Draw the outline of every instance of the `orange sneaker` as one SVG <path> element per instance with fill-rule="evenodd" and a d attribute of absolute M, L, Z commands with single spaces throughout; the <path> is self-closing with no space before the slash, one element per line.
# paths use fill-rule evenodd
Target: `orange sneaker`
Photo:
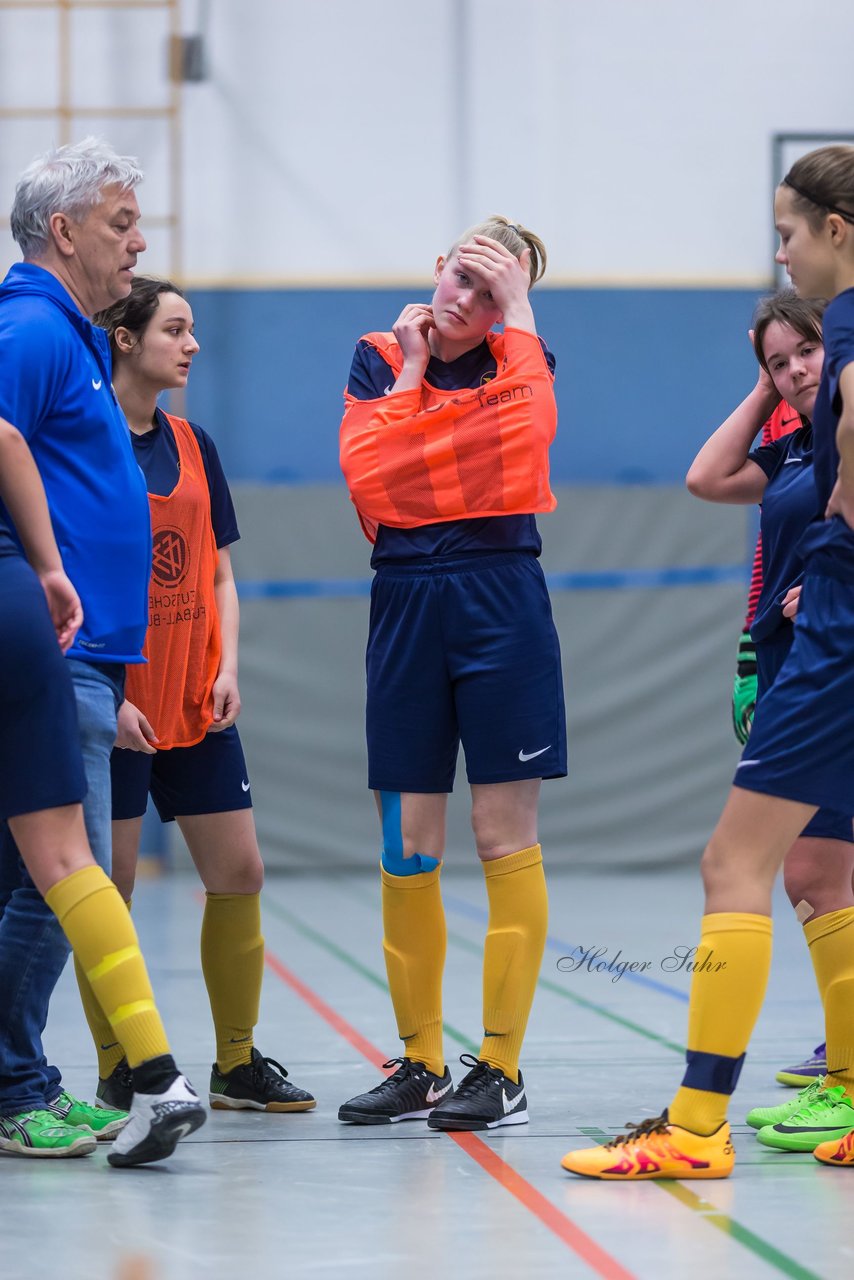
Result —
<path fill-rule="evenodd" d="M 821 1162 L 833 1166 L 842 1167 L 846 1166 L 854 1167 L 854 1129 L 842 1138 L 821 1143 L 813 1151 L 815 1158 Z"/>
<path fill-rule="evenodd" d="M 606 1180 L 693 1179 L 723 1178 L 729 1176 L 734 1166 L 734 1154 L 729 1125 L 725 1122 L 710 1136 L 699 1135 L 669 1122 L 666 1111 L 662 1116 L 629 1127 L 628 1133 L 598 1147 L 569 1152 L 562 1160 L 562 1168 L 578 1175 Z"/>

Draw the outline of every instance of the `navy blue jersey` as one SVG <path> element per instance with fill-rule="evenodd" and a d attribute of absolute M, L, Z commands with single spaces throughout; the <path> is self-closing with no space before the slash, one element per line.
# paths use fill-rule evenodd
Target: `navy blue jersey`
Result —
<path fill-rule="evenodd" d="M 487 553 L 519 551 L 540 555 L 542 545 L 534 514 L 524 514 L 435 523 L 409 529 L 394 529 L 380 524 L 371 561 L 372 565 L 450 556 L 469 556 Z M 497 366 L 486 340 L 453 361 L 445 362 L 431 355 L 423 380 L 432 387 L 441 391 L 476 388 L 487 383 L 496 376 Z M 376 399 L 388 393 L 396 380 L 394 372 L 376 349 L 362 339 L 356 347 L 348 380 L 347 391 L 358 400 Z M 555 358 L 542 343 L 550 371 L 554 372 Z"/>
<path fill-rule="evenodd" d="M 3 520 L 0 520 L 0 556 L 16 554 L 20 555 L 21 551 L 15 541 L 9 528 Z"/>
<path fill-rule="evenodd" d="M 136 460 L 145 477 L 147 492 L 167 498 L 176 486 L 179 476 L 179 462 L 177 445 L 173 431 L 164 413 L 158 408 L 155 415 L 156 423 L 152 430 L 141 435 L 130 433 Z M 210 436 L 196 424 L 189 423 L 198 443 L 204 465 L 210 496 L 212 526 L 217 547 L 226 547 L 240 538 L 233 502 L 216 448 Z"/>
<path fill-rule="evenodd" d="M 854 361 L 854 288 L 841 293 L 828 305 L 823 318 L 824 367 L 813 416 L 818 523 L 809 530 L 802 549 L 807 557 L 816 554 L 815 570 L 831 574 L 849 582 L 854 582 L 854 533 L 839 515 L 825 521 L 824 512 L 838 474 L 839 456 L 836 444 L 836 434 L 842 406 L 839 391 L 839 381 L 843 369 Z"/>
<path fill-rule="evenodd" d="M 815 438 L 815 471 L 819 511 L 823 513 L 837 478 L 839 459 L 836 443 L 836 433 L 841 407 L 839 396 L 839 379 L 844 368 L 854 361 L 854 288 L 842 292 L 828 305 L 823 318 L 823 339 L 825 354 L 823 373 L 814 410 Z"/>
<path fill-rule="evenodd" d="M 791 622 L 782 615 L 782 601 L 788 590 L 802 581 L 803 562 L 797 550 L 802 535 L 816 516 L 816 490 L 813 469 L 813 434 L 811 425 L 806 424 L 790 434 L 752 451 L 749 456 L 769 476 L 762 502 L 760 527 L 761 531 L 763 584 L 751 629 L 752 640 L 760 642 L 781 627 L 790 628 Z"/>

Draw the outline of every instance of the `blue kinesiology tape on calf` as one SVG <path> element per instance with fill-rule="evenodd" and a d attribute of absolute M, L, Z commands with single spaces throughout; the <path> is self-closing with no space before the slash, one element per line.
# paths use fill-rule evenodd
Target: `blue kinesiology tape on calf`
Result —
<path fill-rule="evenodd" d="M 410 876 L 432 871 L 440 865 L 440 859 L 416 853 L 409 857 L 404 857 L 401 823 L 401 793 L 381 791 L 380 795 L 382 818 L 383 848 L 381 856 L 382 866 L 390 875 L 401 876 Z"/>

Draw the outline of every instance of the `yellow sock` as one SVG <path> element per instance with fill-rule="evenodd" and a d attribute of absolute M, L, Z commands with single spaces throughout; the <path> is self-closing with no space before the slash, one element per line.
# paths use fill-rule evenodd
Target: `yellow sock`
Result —
<path fill-rule="evenodd" d="M 537 845 L 483 864 L 489 904 L 489 920 L 484 949 L 483 988 L 483 1011 L 484 1037 L 480 1057 L 518 1083 L 519 1057 L 540 970 L 548 926 L 548 896 L 543 869 L 541 847 Z"/>
<path fill-rule="evenodd" d="M 127 909 L 116 888 L 100 867 L 93 865 L 74 872 L 53 886 L 44 898 L 59 920 L 94 996 L 107 1018 L 112 1034 L 110 1038 L 119 1040 L 130 1067 L 171 1052 L 156 1005 L 135 930 Z"/>
<path fill-rule="evenodd" d="M 98 1071 L 100 1079 L 107 1079 L 125 1055 L 124 1048 L 116 1038 L 108 1020 L 99 1003 L 76 954 L 74 960 L 75 972 L 84 1013 L 95 1045 L 98 1061 Z M 130 912 L 130 901 L 125 904 Z"/>
<path fill-rule="evenodd" d="M 261 933 L 260 894 L 217 894 L 207 893 L 201 935 L 201 962 L 215 1029 L 217 1066 L 225 1073 L 250 1061 L 253 1045 L 253 1030 L 258 1020 L 264 961 L 264 940 Z"/>
<path fill-rule="evenodd" d="M 445 1069 L 442 1024 L 442 982 L 447 942 L 446 925 L 439 881 L 441 866 L 431 871 L 408 876 L 396 876 L 382 869 L 383 948 L 390 991 L 399 1034 L 404 1043 L 405 1056 L 423 1063 L 433 1074 L 442 1075 Z"/>
<path fill-rule="evenodd" d="M 668 1112 L 672 1122 L 699 1134 L 711 1134 L 725 1121 L 729 1100 L 737 1081 L 747 1045 L 762 1004 L 771 962 L 772 924 L 770 917 L 747 913 L 713 913 L 702 917 L 701 940 L 695 957 L 689 1011 L 687 1070 Z"/>
<path fill-rule="evenodd" d="M 854 1098 L 854 907 L 825 914 L 805 923 L 804 928 L 825 1013 L 828 1070 L 826 1081 L 828 1086 L 843 1085 L 849 1097 Z"/>

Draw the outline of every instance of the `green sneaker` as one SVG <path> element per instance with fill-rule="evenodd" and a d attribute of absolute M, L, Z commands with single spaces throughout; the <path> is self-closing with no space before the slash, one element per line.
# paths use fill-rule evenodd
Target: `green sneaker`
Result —
<path fill-rule="evenodd" d="M 746 1123 L 756 1129 L 783 1122 L 806 1106 L 813 1102 L 823 1087 L 823 1075 L 801 1090 L 793 1099 L 773 1107 L 758 1107 L 751 1110 L 746 1117 Z"/>
<path fill-rule="evenodd" d="M 111 1141 L 127 1123 L 128 1115 L 126 1111 L 114 1110 L 88 1104 L 77 1099 L 65 1090 L 45 1109 L 56 1118 L 73 1127 L 87 1131 L 99 1141 Z"/>
<path fill-rule="evenodd" d="M 764 1126 L 757 1134 L 758 1140 L 765 1145 L 782 1150 L 812 1152 L 819 1144 L 841 1139 L 854 1129 L 854 1102 L 847 1097 L 842 1085 L 820 1090 L 812 1100 L 784 1121 Z"/>
<path fill-rule="evenodd" d="M 13 1155 L 32 1157 L 51 1157 L 56 1158 L 87 1155 L 96 1149 L 96 1139 L 89 1131 L 69 1125 L 48 1109 L 36 1109 L 11 1116 L 0 1116 L 0 1150 Z"/>

